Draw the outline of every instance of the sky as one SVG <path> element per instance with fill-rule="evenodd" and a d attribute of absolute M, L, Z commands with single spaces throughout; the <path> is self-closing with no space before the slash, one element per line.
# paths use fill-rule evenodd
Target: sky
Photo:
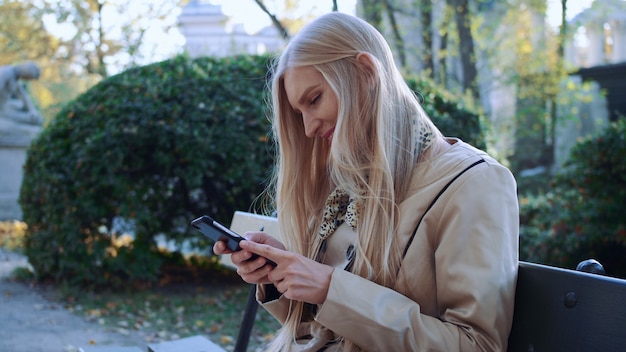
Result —
<path fill-rule="evenodd" d="M 561 0 L 548 0 L 547 21 L 554 27 L 559 26 L 561 21 Z M 573 19 L 574 17 L 585 9 L 590 7 L 594 0 L 568 0 L 567 5 L 567 20 Z"/>

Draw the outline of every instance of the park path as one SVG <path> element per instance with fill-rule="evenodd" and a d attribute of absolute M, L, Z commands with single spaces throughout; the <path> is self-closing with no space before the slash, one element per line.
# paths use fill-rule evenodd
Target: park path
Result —
<path fill-rule="evenodd" d="M 111 331 L 94 322 L 90 322 L 66 309 L 58 303 L 47 299 L 45 289 L 24 283 L 7 280 L 15 268 L 28 266 L 27 259 L 22 255 L 0 248 L 0 352 L 77 352 L 79 347 L 100 346 L 135 346 L 145 350 L 147 344 L 144 337 L 133 331 L 126 335 Z"/>

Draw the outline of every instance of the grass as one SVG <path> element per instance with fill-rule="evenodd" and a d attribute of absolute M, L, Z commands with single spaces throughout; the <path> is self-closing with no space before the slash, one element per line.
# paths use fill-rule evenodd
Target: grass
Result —
<path fill-rule="evenodd" d="M 244 283 L 235 273 L 221 269 L 190 275 L 188 271 L 173 268 L 165 273 L 159 283 L 142 287 L 123 290 L 103 290 L 95 292 L 85 292 L 81 289 L 49 284 L 41 285 L 51 299 L 71 312 L 82 317 L 91 323 L 101 325 L 106 329 L 123 335 L 138 334 L 144 337 L 146 344 L 168 341 L 195 335 L 203 335 L 228 351 L 233 350 L 242 321 L 250 289 L 250 285 Z M 257 313 L 247 351 L 260 351 L 272 339 L 273 335 L 280 326 L 266 311 L 260 308 Z M 25 224 L 18 222 L 0 222 L 0 247 L 20 253 L 23 247 Z M 28 268 L 17 268 L 12 274 L 13 279 L 25 282 L 32 281 L 33 275 Z"/>
<path fill-rule="evenodd" d="M 203 335 L 228 350 L 233 349 L 242 320 L 250 288 L 247 284 L 229 282 L 222 285 L 210 285 L 178 283 L 156 288 L 129 292 L 96 292 L 76 295 L 65 292 L 60 299 L 67 309 L 82 316 L 87 320 L 104 326 L 108 329 L 123 334 L 129 334 L 132 330 L 144 336 L 147 343 L 153 343 L 177 339 L 195 335 Z M 259 309 L 256 318 L 249 345 L 249 351 L 260 349 L 272 338 L 279 325 L 266 311 Z"/>

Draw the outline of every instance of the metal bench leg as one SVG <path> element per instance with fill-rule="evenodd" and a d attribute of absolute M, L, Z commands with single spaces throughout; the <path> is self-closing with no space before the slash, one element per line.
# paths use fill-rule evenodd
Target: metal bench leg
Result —
<path fill-rule="evenodd" d="M 257 311 L 258 305 L 256 301 L 256 285 L 252 285 L 250 289 L 242 322 L 234 349 L 234 352 L 245 352 L 247 349 L 252 329 L 255 319 Z"/>

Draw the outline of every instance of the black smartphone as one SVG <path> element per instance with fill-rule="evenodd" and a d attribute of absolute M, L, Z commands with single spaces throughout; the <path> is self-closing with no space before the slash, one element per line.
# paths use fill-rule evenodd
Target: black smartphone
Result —
<path fill-rule="evenodd" d="M 205 215 L 191 221 L 192 226 L 206 236 L 214 241 L 225 241 L 227 248 L 233 251 L 237 251 L 241 250 L 239 243 L 240 241 L 245 239 L 244 237 L 236 233 L 220 223 L 212 219 L 211 217 Z"/>
<path fill-rule="evenodd" d="M 206 215 L 204 215 L 191 222 L 192 226 L 206 236 L 214 241 L 225 241 L 227 248 L 233 251 L 237 251 L 241 250 L 239 242 L 246 239 L 225 226 Z M 266 258 L 267 263 L 273 267 L 276 267 L 276 263 Z M 254 260 L 259 256 L 254 254 L 249 260 Z"/>

